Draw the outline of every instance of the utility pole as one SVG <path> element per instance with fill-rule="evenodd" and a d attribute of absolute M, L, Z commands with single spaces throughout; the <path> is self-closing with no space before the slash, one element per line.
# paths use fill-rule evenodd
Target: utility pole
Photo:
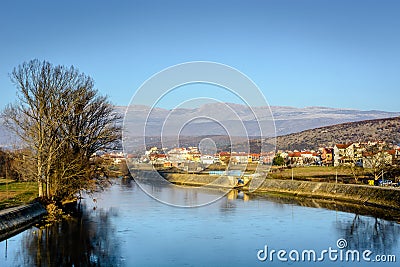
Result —
<path fill-rule="evenodd" d="M 292 182 L 294 180 L 294 176 L 293 172 L 294 172 L 292 167 L 291 171 L 292 169 Z"/>
<path fill-rule="evenodd" d="M 6 163 L 6 169 L 5 167 L 6 171 L 5 179 L 6 183 L 6 198 L 8 202 L 9 191 L 8 193 L 8 168 Z"/>
<path fill-rule="evenodd" d="M 337 185 L 338 179 L 338 172 L 336 168 L 336 178 L 335 176 L 336 183 Z"/>

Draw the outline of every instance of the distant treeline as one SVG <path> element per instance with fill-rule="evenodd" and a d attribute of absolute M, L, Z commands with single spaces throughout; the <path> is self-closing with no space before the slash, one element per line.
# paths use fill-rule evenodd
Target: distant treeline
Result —
<path fill-rule="evenodd" d="M 0 178 L 4 178 L 16 180 L 18 181 L 23 179 L 22 175 L 17 171 L 20 167 L 18 163 L 18 160 L 19 154 L 15 152 L 7 151 L 0 149 Z"/>

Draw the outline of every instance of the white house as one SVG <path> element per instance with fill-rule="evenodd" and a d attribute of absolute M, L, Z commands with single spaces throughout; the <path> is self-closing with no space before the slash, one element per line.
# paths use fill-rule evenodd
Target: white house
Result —
<path fill-rule="evenodd" d="M 214 163 L 214 156 L 212 155 L 202 155 L 201 158 L 201 163 L 203 164 L 210 165 Z"/>

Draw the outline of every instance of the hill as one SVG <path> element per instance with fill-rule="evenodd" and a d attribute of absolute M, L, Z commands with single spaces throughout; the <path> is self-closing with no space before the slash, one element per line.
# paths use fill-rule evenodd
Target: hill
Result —
<path fill-rule="evenodd" d="M 345 143 L 363 141 L 384 141 L 390 144 L 400 144 L 400 117 L 395 117 L 393 118 L 368 120 L 355 122 L 345 123 L 302 131 L 303 132 L 289 134 L 280 136 L 277 137 L 277 149 L 284 150 L 292 150 L 315 149 L 322 146 L 331 147 L 338 143 Z"/>

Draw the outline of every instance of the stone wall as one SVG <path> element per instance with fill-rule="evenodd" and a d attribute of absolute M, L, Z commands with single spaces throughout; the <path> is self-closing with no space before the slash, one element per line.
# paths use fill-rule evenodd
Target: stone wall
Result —
<path fill-rule="evenodd" d="M 48 212 L 46 211 L 44 206 L 37 202 L 25 205 L 8 209 L 2 210 L 0 212 L 0 241 L 5 239 L 10 236 L 23 229 L 35 222 Z"/>

